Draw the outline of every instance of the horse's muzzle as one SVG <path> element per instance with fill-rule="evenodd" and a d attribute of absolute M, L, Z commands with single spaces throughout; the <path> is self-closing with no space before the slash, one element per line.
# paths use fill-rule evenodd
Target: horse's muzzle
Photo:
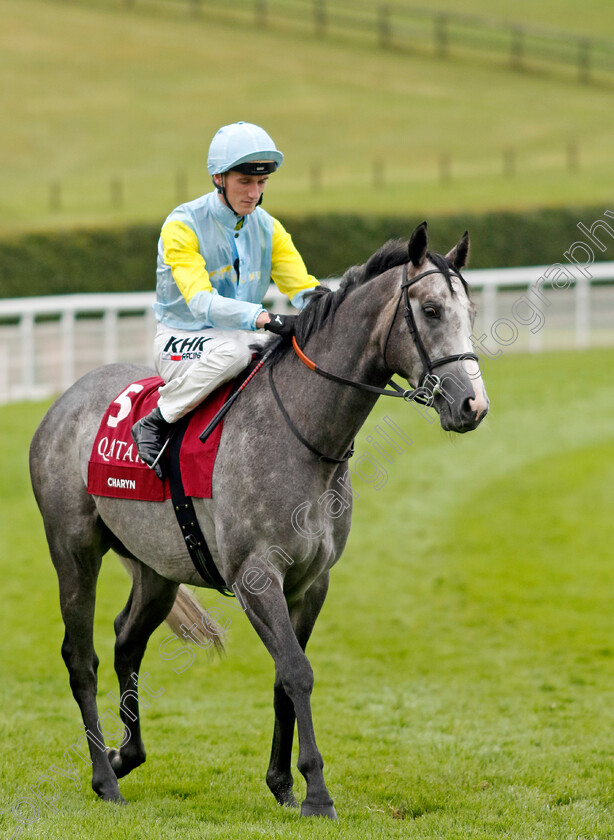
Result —
<path fill-rule="evenodd" d="M 452 399 L 450 394 L 446 391 L 445 395 L 439 393 L 435 399 L 435 407 L 438 411 L 442 428 L 446 431 L 452 431 L 461 434 L 471 431 L 477 428 L 489 411 L 489 401 L 485 395 L 478 396 L 474 393 L 470 396 L 459 395 L 456 399 Z"/>

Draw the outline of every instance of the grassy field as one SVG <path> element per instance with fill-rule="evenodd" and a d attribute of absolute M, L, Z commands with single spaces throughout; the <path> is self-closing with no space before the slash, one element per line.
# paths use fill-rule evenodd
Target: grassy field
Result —
<path fill-rule="evenodd" d="M 406 429 L 415 442 L 388 467 L 388 484 L 379 490 L 357 479 L 356 515 L 347 553 L 333 572 L 331 590 L 308 651 L 315 671 L 314 714 L 328 782 L 340 816 L 338 823 L 302 820 L 276 806 L 264 783 L 272 725 L 272 662 L 241 614 L 226 610 L 232 622 L 228 657 L 210 662 L 204 653 L 180 676 L 157 653 L 165 631 L 157 631 L 144 662 L 152 687 L 165 689 L 143 713 L 148 762 L 120 783 L 129 806 L 121 809 L 97 801 L 89 787 L 89 767 L 78 767 L 81 790 L 62 777 L 56 812 L 26 803 L 32 787 L 79 737 L 79 720 L 59 651 L 62 637 L 55 578 L 26 474 L 27 445 L 46 405 L 17 405 L 0 408 L 1 505 L 0 554 L 4 596 L 0 645 L 0 728 L 3 746 L 0 762 L 0 833 L 10 839 L 19 829 L 10 809 L 26 820 L 22 836 L 48 840 L 126 838 L 366 838 L 611 838 L 614 812 L 614 644 L 611 489 L 614 484 L 614 394 L 608 382 L 614 351 L 505 356 L 487 364 L 485 375 L 491 401 L 491 416 L 475 434 L 451 438 L 407 406 L 380 402 L 356 444 L 359 455 L 376 420 L 387 414 Z M 103 566 L 97 609 L 96 642 L 100 660 L 100 704 L 116 689 L 112 665 L 112 620 L 127 598 L 128 580 L 112 555 Z"/>
<path fill-rule="evenodd" d="M 366 213 L 428 213 L 553 204 L 611 203 L 614 162 L 610 150 L 614 130 L 613 87 L 580 84 L 572 77 L 512 72 L 504 65 L 456 55 L 442 61 L 428 55 L 382 50 L 375 45 L 350 43 L 333 37 L 318 41 L 313 35 L 227 23 L 213 17 L 189 18 L 185 2 L 154 6 L 148 0 L 128 10 L 117 1 L 0 0 L 0 70 L 7 81 L 0 95 L 4 124 L 0 137 L 0 232 L 45 227 L 162 219 L 177 202 L 209 189 L 204 162 L 209 139 L 219 125 L 242 118 L 265 124 L 287 156 L 283 168 L 267 188 L 266 205 L 275 214 L 357 209 Z M 614 6 L 602 2 L 518 4 L 472 0 L 465 10 L 555 25 L 572 33 L 605 34 L 614 29 Z"/>

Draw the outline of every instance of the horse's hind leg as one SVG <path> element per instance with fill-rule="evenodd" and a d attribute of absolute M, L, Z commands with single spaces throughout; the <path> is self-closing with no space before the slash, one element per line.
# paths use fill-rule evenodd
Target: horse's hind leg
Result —
<path fill-rule="evenodd" d="M 165 619 L 173 606 L 179 585 L 162 577 L 139 561 L 131 560 L 133 586 L 128 602 L 115 621 L 116 642 L 115 651 L 115 668 L 118 676 L 120 695 L 118 699 L 120 714 L 125 730 L 122 746 L 109 752 L 110 763 L 117 777 L 121 778 L 145 761 L 145 749 L 141 738 L 138 693 L 138 673 L 148 640 L 152 633 Z"/>
<path fill-rule="evenodd" d="M 111 767 L 101 733 L 96 700 L 98 658 L 94 649 L 93 630 L 97 580 L 103 556 L 110 547 L 109 534 L 98 515 L 93 498 L 87 494 L 81 475 L 75 444 L 83 419 L 67 399 L 67 410 L 59 400 L 45 417 L 34 436 L 30 449 L 30 471 L 33 490 L 43 518 L 50 555 L 58 576 L 61 610 L 65 628 L 62 655 L 69 672 L 71 689 L 81 712 L 85 733 L 74 746 L 83 754 L 84 744 L 88 744 L 92 767 L 92 788 L 104 800 L 123 802 L 116 777 Z"/>
<path fill-rule="evenodd" d="M 93 646 L 93 631 L 96 585 L 102 558 L 106 548 L 94 539 L 88 548 L 75 545 L 76 538 L 63 534 L 61 538 L 49 538 L 50 553 L 58 575 L 60 592 L 60 602 L 65 631 L 62 647 L 62 655 L 69 672 L 70 683 L 73 695 L 80 708 L 85 731 L 82 741 L 87 738 L 92 765 L 92 788 L 103 800 L 123 802 L 116 777 L 110 765 L 100 728 L 96 699 L 98 658 Z"/>

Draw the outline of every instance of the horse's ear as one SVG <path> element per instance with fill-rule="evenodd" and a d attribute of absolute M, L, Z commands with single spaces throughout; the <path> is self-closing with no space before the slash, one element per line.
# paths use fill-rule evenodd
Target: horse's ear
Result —
<path fill-rule="evenodd" d="M 468 261 L 470 246 L 468 231 L 465 231 L 461 239 L 457 244 L 446 256 L 446 260 L 453 265 L 456 270 L 459 271 L 465 267 Z"/>
<path fill-rule="evenodd" d="M 409 257 L 413 265 L 417 267 L 422 263 L 425 257 L 428 243 L 427 232 L 427 222 L 425 221 L 417 226 L 411 235 L 408 246 Z"/>

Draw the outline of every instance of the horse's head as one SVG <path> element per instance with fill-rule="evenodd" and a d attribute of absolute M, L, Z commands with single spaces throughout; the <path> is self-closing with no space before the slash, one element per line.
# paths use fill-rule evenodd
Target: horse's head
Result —
<path fill-rule="evenodd" d="M 385 339 L 383 351 L 387 367 L 405 377 L 414 387 L 423 389 L 417 395 L 420 401 L 433 406 L 439 414 L 442 428 L 462 433 L 475 429 L 488 412 L 489 403 L 482 380 L 481 373 L 470 339 L 476 308 L 469 298 L 466 284 L 460 273 L 468 260 L 469 238 L 467 232 L 447 255 L 431 254 L 427 251 L 426 221 L 414 230 L 408 245 L 408 261 L 403 267 L 395 269 L 395 283 L 400 295 L 395 301 L 396 311 Z"/>

